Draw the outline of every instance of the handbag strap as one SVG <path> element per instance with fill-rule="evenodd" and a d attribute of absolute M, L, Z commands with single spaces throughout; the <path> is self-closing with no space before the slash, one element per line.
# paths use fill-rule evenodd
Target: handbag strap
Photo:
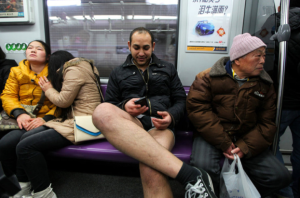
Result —
<path fill-rule="evenodd" d="M 74 120 L 75 122 L 75 115 L 73 109 L 73 105 L 71 105 L 72 112 Z"/>
<path fill-rule="evenodd" d="M 42 93 L 40 100 L 38 101 L 40 102 L 38 102 L 36 107 L 32 113 L 35 115 L 37 115 L 43 105 L 45 98 L 45 94 L 43 90 Z"/>
<path fill-rule="evenodd" d="M 96 79 L 96 82 L 97 88 L 99 92 L 101 100 L 101 102 L 104 102 L 104 99 L 101 89 L 100 77 L 94 72 L 94 66 L 91 62 L 90 64 L 92 68 L 92 71 Z"/>

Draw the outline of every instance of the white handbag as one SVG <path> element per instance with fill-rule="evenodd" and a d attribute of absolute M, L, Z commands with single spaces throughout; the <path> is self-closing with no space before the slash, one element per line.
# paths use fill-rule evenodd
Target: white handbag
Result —
<path fill-rule="evenodd" d="M 105 138 L 103 134 L 100 131 L 100 130 L 95 127 L 92 121 L 92 116 L 90 115 L 88 116 L 74 116 L 74 130 L 75 142 L 79 142 L 91 140 L 101 139 Z M 72 106 L 72 110 L 73 112 L 73 108 Z M 74 115 L 74 112 L 73 113 Z"/>

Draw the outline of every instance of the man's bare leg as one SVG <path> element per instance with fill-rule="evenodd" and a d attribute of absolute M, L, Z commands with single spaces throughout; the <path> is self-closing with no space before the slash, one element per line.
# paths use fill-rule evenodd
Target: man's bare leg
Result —
<path fill-rule="evenodd" d="M 149 134 L 141 127 L 139 121 L 134 118 L 124 111 L 113 105 L 108 103 L 101 103 L 95 110 L 93 114 L 93 122 L 96 127 L 102 132 L 112 145 L 122 152 L 130 156 L 152 168 L 172 178 L 175 178 L 179 172 L 183 164 L 184 163 L 180 160 L 169 151 L 161 145 Z"/>
<path fill-rule="evenodd" d="M 169 181 L 167 176 L 161 173 L 142 163 L 140 163 L 140 173 L 143 187 L 144 197 L 145 198 L 172 198 L 173 196 L 172 191 L 170 187 Z M 149 131 L 149 133 L 156 141 L 168 150 L 170 151 L 173 147 L 175 142 L 174 141 L 174 135 L 170 130 L 166 129 L 167 130 L 161 130 L 153 129 Z"/>

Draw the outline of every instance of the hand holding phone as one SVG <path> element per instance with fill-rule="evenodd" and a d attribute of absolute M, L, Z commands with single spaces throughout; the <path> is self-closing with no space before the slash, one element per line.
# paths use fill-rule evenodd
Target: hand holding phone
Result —
<path fill-rule="evenodd" d="M 137 105 L 138 104 L 140 104 L 142 106 L 148 106 L 148 105 L 146 97 L 143 97 L 133 102 Z"/>
<path fill-rule="evenodd" d="M 145 98 L 133 98 L 131 99 L 125 103 L 124 108 L 124 110 L 132 116 L 135 117 L 139 115 L 144 113 L 144 112 L 148 110 L 147 103 L 147 99 Z M 146 102 L 146 105 L 142 105 L 145 104 Z M 137 101 L 137 103 L 134 102 Z"/>

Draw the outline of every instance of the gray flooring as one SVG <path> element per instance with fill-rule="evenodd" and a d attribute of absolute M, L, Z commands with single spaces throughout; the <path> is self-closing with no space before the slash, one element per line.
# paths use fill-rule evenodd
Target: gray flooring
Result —
<path fill-rule="evenodd" d="M 142 198 L 143 194 L 141 182 L 139 177 L 138 164 L 126 164 L 88 161 L 70 160 L 58 160 L 56 159 L 49 162 L 49 171 L 54 191 L 57 194 L 58 198 L 127 198 Z M 185 193 L 184 188 L 181 184 L 170 178 L 170 183 L 174 197 L 175 198 L 183 198 Z"/>

